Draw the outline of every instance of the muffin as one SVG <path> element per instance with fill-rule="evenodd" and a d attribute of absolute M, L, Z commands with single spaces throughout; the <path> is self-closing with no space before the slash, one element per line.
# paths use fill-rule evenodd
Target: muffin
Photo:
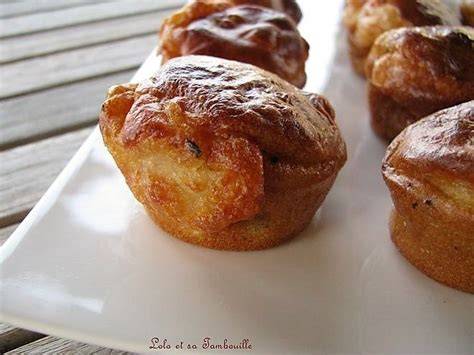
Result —
<path fill-rule="evenodd" d="M 265 7 L 248 5 L 234 6 L 231 2 L 224 0 L 193 0 L 180 10 L 169 16 L 163 23 L 160 30 L 162 61 L 166 62 L 171 58 L 188 55 L 207 55 L 252 64 L 276 74 L 298 87 L 303 87 L 306 81 L 305 62 L 308 57 L 309 46 L 299 33 L 294 22 L 289 17 L 282 13 Z"/>
<path fill-rule="evenodd" d="M 390 229 L 392 240 L 404 256 L 421 271 L 430 277 L 444 284 L 474 294 L 474 100 L 438 112 L 415 123 L 403 131 L 389 146 L 382 168 L 384 178 L 392 196 L 394 207 L 390 223 Z"/>
<path fill-rule="evenodd" d="M 300 8 L 295 0 L 229 0 L 233 3 L 237 5 L 254 5 L 261 6 L 273 9 L 284 13 L 287 15 L 297 24 L 299 23 L 302 17 L 302 13 Z"/>
<path fill-rule="evenodd" d="M 374 44 L 367 60 L 368 93 L 372 127 L 377 134 L 386 140 L 390 141 L 407 126 L 421 118 L 442 109 L 474 99 L 474 29 L 469 27 L 453 27 L 436 26 L 432 27 L 405 28 L 388 31 L 379 37 Z"/>
<path fill-rule="evenodd" d="M 461 3 L 460 10 L 461 8 L 462 19 L 462 23 L 465 25 L 470 26 L 474 26 L 474 0 L 462 0 Z"/>
<path fill-rule="evenodd" d="M 104 141 L 134 195 L 144 206 L 153 220 L 167 232 L 187 242 L 211 248 L 229 250 L 253 250 L 272 247 L 294 236 L 307 226 L 325 198 L 346 158 L 345 144 L 334 120 L 334 110 L 324 97 L 303 92 L 273 74 L 247 64 L 206 56 L 187 56 L 171 60 L 159 69 L 150 79 L 139 84 L 123 84 L 110 89 L 100 115 L 100 127 Z"/>
<path fill-rule="evenodd" d="M 344 22 L 348 32 L 349 53 L 353 67 L 358 74 L 365 75 L 365 61 L 376 38 L 383 33 L 389 30 L 404 27 L 419 26 L 442 25 L 460 25 L 459 18 L 443 0 L 347 0 L 344 15 Z"/>

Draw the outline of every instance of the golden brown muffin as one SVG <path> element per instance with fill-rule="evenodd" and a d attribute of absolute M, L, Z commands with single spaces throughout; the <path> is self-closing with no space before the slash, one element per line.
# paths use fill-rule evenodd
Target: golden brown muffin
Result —
<path fill-rule="evenodd" d="M 474 100 L 438 112 L 415 123 L 403 131 L 389 146 L 382 168 L 384 178 L 392 196 L 394 207 L 390 223 L 391 238 L 404 256 L 423 273 L 444 284 L 474 294 Z"/>
<path fill-rule="evenodd" d="M 238 5 L 254 5 L 261 6 L 273 9 L 284 13 L 290 17 L 297 24 L 299 23 L 302 17 L 302 13 L 300 8 L 295 0 L 229 0 Z"/>
<path fill-rule="evenodd" d="M 154 221 L 171 234 L 187 242 L 217 249 L 236 250 L 255 250 L 277 245 L 297 234 L 308 224 L 326 196 L 346 158 L 345 144 L 334 121 L 334 110 L 324 97 L 303 92 L 274 75 L 251 65 L 207 56 L 187 56 L 170 60 L 150 79 L 138 85 L 126 84 L 111 88 L 100 115 L 100 126 L 104 141 L 136 198 L 143 204 Z"/>
<path fill-rule="evenodd" d="M 355 71 L 361 75 L 365 75 L 365 61 L 376 38 L 383 33 L 389 30 L 402 27 L 440 25 L 460 25 L 459 17 L 446 5 L 443 0 L 347 0 L 344 15 L 344 22 L 348 31 L 348 39 L 350 50 L 350 57 Z"/>
<path fill-rule="evenodd" d="M 276 74 L 298 87 L 303 87 L 306 81 L 305 62 L 308 57 L 309 46 L 299 33 L 294 22 L 286 14 L 263 7 L 246 5 L 234 6 L 231 2 L 224 0 L 192 0 L 180 10 L 167 18 L 163 23 L 160 30 L 161 48 L 164 63 L 171 58 L 188 55 L 202 55 L 213 56 L 252 64 Z"/>
<path fill-rule="evenodd" d="M 367 76 L 369 83 L 368 92 L 372 126 L 377 134 L 387 140 L 391 140 L 408 125 L 427 115 L 437 111 L 469 100 L 474 99 L 474 29 L 469 27 L 453 27 L 435 26 L 433 27 L 405 28 L 388 31 L 379 37 L 374 44 L 367 61 Z"/>
<path fill-rule="evenodd" d="M 463 0 L 460 7 L 462 16 L 462 23 L 465 25 L 473 27 L 474 25 L 474 0 Z"/>

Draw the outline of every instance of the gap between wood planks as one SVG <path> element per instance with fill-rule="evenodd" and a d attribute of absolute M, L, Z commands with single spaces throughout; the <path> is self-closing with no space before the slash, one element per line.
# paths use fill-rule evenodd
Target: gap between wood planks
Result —
<path fill-rule="evenodd" d="M 9 351 L 35 341 L 42 338 L 46 336 L 46 335 L 41 334 L 22 329 L 17 328 L 4 324 L 0 324 L 0 354 L 3 354 Z"/>

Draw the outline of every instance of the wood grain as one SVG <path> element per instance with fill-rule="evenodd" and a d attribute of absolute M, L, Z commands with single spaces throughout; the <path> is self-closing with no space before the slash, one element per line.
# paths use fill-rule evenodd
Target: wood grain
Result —
<path fill-rule="evenodd" d="M 83 355 L 87 354 L 106 355 L 124 355 L 133 354 L 133 353 L 110 349 L 103 348 L 101 347 L 59 338 L 51 336 L 48 336 L 31 343 L 15 349 L 5 354 L 78 354 Z"/>
<path fill-rule="evenodd" d="M 37 333 L 22 329 L 17 328 L 4 324 L 0 324 L 0 354 L 3 354 L 11 350 L 45 337 L 45 335 Z"/>
<path fill-rule="evenodd" d="M 108 88 L 113 85 L 129 81 L 136 69 L 134 69 L 98 78 L 91 79 L 68 85 L 62 86 L 49 90 L 0 101 L 0 113 L 2 117 L 0 121 L 0 150 L 2 150 L 51 136 L 96 123 L 100 106 L 104 99 Z"/>
<path fill-rule="evenodd" d="M 92 127 L 83 129 L 6 151 L 0 152 L 0 193 L 0 227 L 5 227 L 22 220 L 44 193 L 92 130 Z"/>
<path fill-rule="evenodd" d="M 2 246 L 11 235 L 18 226 L 20 224 L 14 224 L 6 227 L 0 228 L 0 247 Z M 1 349 L 1 343 L 2 345 L 1 337 L 0 335 L 0 348 Z M 1 335 L 1 323 L 0 325 L 0 333 Z M 3 352 L 0 350 L 0 354 L 1 353 Z"/>
<path fill-rule="evenodd" d="M 157 44 L 157 38 L 154 34 L 136 38 L 68 51 L 54 55 L 26 60 L 0 66 L 2 73 L 2 80 L 0 80 L 0 98 L 6 98 L 41 90 L 48 89 L 60 85 L 126 70 L 138 67 Z"/>
<path fill-rule="evenodd" d="M 69 26 L 125 16 L 130 16 L 134 14 L 146 13 L 150 11 L 175 7 L 183 4 L 183 0 L 161 0 L 157 1 L 115 1 L 112 7 L 110 3 L 99 3 L 91 5 L 70 8 L 44 13 L 37 13 L 24 16 L 3 19 L 0 23 L 0 38 L 15 36 Z"/>
<path fill-rule="evenodd" d="M 2 40 L 0 52 L 0 65 L 21 59 L 26 59 L 42 55 L 60 52 L 69 49 L 73 49 L 128 38 L 135 37 L 139 35 L 152 34 L 157 33 L 160 24 L 164 18 L 170 14 L 173 10 L 161 10 L 141 15 L 104 21 L 45 32 L 34 33 L 24 37 L 20 40 L 14 37 Z"/>

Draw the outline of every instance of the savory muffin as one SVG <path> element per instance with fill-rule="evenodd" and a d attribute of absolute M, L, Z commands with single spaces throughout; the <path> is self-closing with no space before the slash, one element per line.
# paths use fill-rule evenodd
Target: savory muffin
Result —
<path fill-rule="evenodd" d="M 403 131 L 389 146 L 382 168 L 384 179 L 391 193 L 394 205 L 390 226 L 391 237 L 403 255 L 422 272 L 441 283 L 474 294 L 474 100 L 438 112 L 415 123 Z"/>
<path fill-rule="evenodd" d="M 460 6 L 462 18 L 462 23 L 465 25 L 470 26 L 474 26 L 474 0 L 462 0 Z"/>
<path fill-rule="evenodd" d="M 304 86 L 306 79 L 305 68 L 309 47 L 307 43 L 300 35 L 295 24 L 289 17 L 282 13 L 265 7 L 248 5 L 236 6 L 226 0 L 192 0 L 180 10 L 165 19 L 160 29 L 161 49 L 164 63 L 171 58 L 188 55 L 206 55 L 248 63 L 272 72 L 298 87 Z"/>
<path fill-rule="evenodd" d="M 294 236 L 308 224 L 326 196 L 346 158 L 345 144 L 335 123 L 333 109 L 324 97 L 301 91 L 273 74 L 247 64 L 206 56 L 187 56 L 171 60 L 148 80 L 138 85 L 126 84 L 111 88 L 100 115 L 100 126 L 104 141 L 136 198 L 144 205 L 152 219 L 166 231 L 187 242 L 217 249 L 236 250 L 254 250 L 274 246 Z"/>
<path fill-rule="evenodd" d="M 237 5 L 254 5 L 261 6 L 273 9 L 284 13 L 290 17 L 297 24 L 299 23 L 302 17 L 302 13 L 300 8 L 295 0 L 229 0 L 233 3 Z"/>
<path fill-rule="evenodd" d="M 407 126 L 425 116 L 441 109 L 474 99 L 474 29 L 469 27 L 453 27 L 436 26 L 432 27 L 405 28 L 388 31 L 379 37 L 374 44 L 367 60 L 367 76 L 369 84 L 368 92 L 372 126 L 376 133 L 385 139 L 390 141 Z"/>
<path fill-rule="evenodd" d="M 350 56 L 354 69 L 361 75 L 365 75 L 365 62 L 368 54 L 376 38 L 383 33 L 389 30 L 402 27 L 440 25 L 460 25 L 459 18 L 443 0 L 346 0 L 346 5 L 344 13 L 344 22 L 348 31 L 348 39 L 350 50 Z"/>

